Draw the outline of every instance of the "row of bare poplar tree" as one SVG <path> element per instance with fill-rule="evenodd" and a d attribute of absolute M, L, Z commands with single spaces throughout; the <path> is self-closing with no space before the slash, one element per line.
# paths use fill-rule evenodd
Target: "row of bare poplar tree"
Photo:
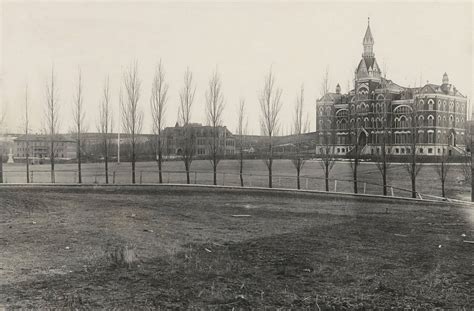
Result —
<path fill-rule="evenodd" d="M 120 126 L 122 133 L 127 134 L 126 140 L 130 145 L 131 182 L 136 183 L 137 140 L 143 126 L 143 111 L 140 104 L 142 84 L 138 71 L 138 65 L 135 61 L 123 72 L 122 85 L 119 89 Z M 262 132 L 268 139 L 264 161 L 268 169 L 268 186 L 272 187 L 272 175 L 274 156 L 274 137 L 279 131 L 279 115 L 282 105 L 281 99 L 282 89 L 276 86 L 274 73 L 270 69 L 258 98 L 261 110 L 260 124 Z M 205 95 L 207 123 L 211 128 L 211 138 L 208 144 L 208 152 L 213 171 L 213 183 L 217 185 L 217 173 L 218 165 L 224 154 L 225 143 L 219 135 L 220 128 L 223 124 L 223 114 L 225 103 L 220 74 L 217 70 L 210 77 Z M 163 132 L 168 100 L 168 84 L 164 67 L 161 61 L 156 66 L 151 86 L 150 108 L 154 138 L 153 145 L 158 168 L 159 183 L 163 183 L 163 153 L 164 143 Z M 196 87 L 192 72 L 187 68 L 184 74 L 183 85 L 179 93 L 179 106 L 178 121 L 183 130 L 180 140 L 181 157 L 186 171 L 187 183 L 190 183 L 190 175 L 191 165 L 196 154 L 196 134 L 191 122 L 191 114 L 196 92 Z M 55 163 L 57 147 L 59 140 L 60 107 L 55 72 L 53 66 L 50 78 L 46 86 L 46 106 L 44 119 L 45 131 L 49 139 L 49 150 L 51 182 L 55 184 Z M 113 124 L 111 92 L 108 76 L 103 82 L 97 129 L 101 134 L 105 182 L 109 184 L 109 162 Z M 82 72 L 79 69 L 73 100 L 72 114 L 74 125 L 72 132 L 76 135 L 77 175 L 77 182 L 82 184 L 82 175 L 83 135 L 86 130 Z M 240 99 L 237 111 L 238 115 L 238 123 L 236 133 L 239 157 L 241 186 L 244 186 L 244 141 L 248 125 L 244 99 Z M 303 110 L 304 102 L 304 87 L 302 86 L 296 100 L 292 134 L 300 135 L 308 131 L 308 121 Z M 305 160 L 300 144 L 296 144 L 296 150 L 293 162 L 297 172 L 297 185 L 300 189 L 300 176 Z M 29 136 L 29 112 L 28 87 L 25 89 L 25 118 L 24 135 Z M 26 138 L 26 179 L 30 183 L 30 151 L 29 140 Z"/>

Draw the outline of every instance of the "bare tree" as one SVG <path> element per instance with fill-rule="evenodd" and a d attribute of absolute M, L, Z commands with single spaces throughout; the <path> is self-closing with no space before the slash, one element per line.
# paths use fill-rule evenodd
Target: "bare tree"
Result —
<path fill-rule="evenodd" d="M 25 90 L 25 125 L 24 123 L 25 128 L 26 148 L 25 161 L 26 159 L 26 179 L 27 183 L 30 183 L 29 161 L 29 153 L 30 149 L 29 142 L 29 112 L 28 91 L 28 85 L 26 85 Z"/>
<path fill-rule="evenodd" d="M 451 167 L 451 163 L 449 161 L 450 157 L 448 152 L 444 152 L 444 148 L 442 154 L 437 156 L 437 160 L 436 171 L 440 179 L 441 184 L 442 196 L 442 197 L 446 198 L 445 184 Z"/>
<path fill-rule="evenodd" d="M 55 150 L 56 152 L 55 142 L 59 127 L 59 104 L 57 96 L 57 91 L 55 81 L 54 67 L 52 67 L 50 84 L 49 82 L 46 86 L 46 101 L 45 122 L 47 127 L 47 131 L 50 141 L 50 153 L 51 175 L 51 183 L 55 183 Z"/>
<path fill-rule="evenodd" d="M 323 76 L 323 80 L 321 82 L 320 93 L 321 97 L 322 97 L 329 93 L 330 85 L 329 74 L 329 70 L 330 69 L 326 68 Z"/>
<path fill-rule="evenodd" d="M 268 149 L 264 160 L 268 170 L 268 178 L 269 188 L 272 188 L 272 176 L 273 154 L 273 136 L 278 132 L 279 126 L 279 121 L 278 117 L 282 104 L 280 100 L 281 98 L 282 90 L 275 86 L 275 79 L 271 68 L 269 73 L 265 78 L 264 86 L 259 98 L 261 113 L 261 118 L 260 122 L 263 135 L 268 136 Z"/>
<path fill-rule="evenodd" d="M 297 184 L 297 189 L 301 189 L 300 182 L 300 174 L 302 169 L 306 162 L 303 151 L 304 151 L 302 139 L 302 134 L 307 132 L 309 127 L 308 118 L 304 119 L 303 104 L 304 106 L 304 86 L 302 85 L 299 93 L 296 100 L 295 109 L 295 114 L 293 122 L 293 129 L 292 133 L 295 137 L 295 147 L 294 154 L 292 158 L 292 162 L 296 170 Z"/>
<path fill-rule="evenodd" d="M 409 135 L 408 133 L 407 148 L 408 160 L 405 164 L 405 168 L 409 174 L 411 182 L 412 199 L 417 197 L 416 186 L 416 178 L 422 167 L 418 162 L 420 157 L 417 152 L 417 148 L 419 143 L 418 130 L 420 125 L 418 120 L 419 115 L 418 111 L 419 101 L 421 98 L 421 94 L 417 95 L 419 96 L 414 96 L 413 104 L 409 112 L 408 119 Z"/>
<path fill-rule="evenodd" d="M 367 132 L 364 127 L 362 123 L 361 112 L 366 113 L 366 108 L 359 104 L 359 100 L 367 100 L 366 95 L 362 95 L 357 91 L 357 87 L 355 84 L 355 102 L 350 104 L 349 115 L 349 141 L 352 148 L 349 153 L 349 161 L 352 172 L 353 186 L 353 192 L 358 194 L 358 168 L 360 164 L 361 157 L 363 149 L 366 143 L 363 138 L 367 138 Z"/>
<path fill-rule="evenodd" d="M 219 131 L 222 124 L 222 114 L 224 107 L 224 99 L 222 89 L 222 83 L 218 72 L 216 71 L 209 81 L 208 89 L 206 92 L 206 112 L 208 124 L 210 125 L 212 133 L 211 132 L 212 137 L 209 143 L 209 152 L 211 164 L 213 168 L 213 181 L 214 185 L 217 185 L 217 167 L 224 154 L 225 140 L 221 139 Z"/>
<path fill-rule="evenodd" d="M 124 74 L 125 100 L 122 101 L 122 125 L 124 130 L 129 136 L 131 151 L 132 177 L 132 183 L 136 183 L 136 174 L 137 136 L 142 130 L 143 116 L 142 112 L 140 109 L 139 105 L 141 82 L 138 76 L 138 65 L 135 61 Z"/>
<path fill-rule="evenodd" d="M 244 159 L 244 148 L 245 140 L 244 136 L 246 135 L 247 129 L 247 124 L 245 110 L 245 102 L 242 98 L 239 103 L 238 118 L 238 122 L 237 133 L 239 137 L 239 169 L 240 183 L 242 188 L 244 185 L 243 173 Z"/>
<path fill-rule="evenodd" d="M 319 143 L 320 147 L 319 154 L 321 160 L 320 164 L 324 171 L 325 179 L 325 191 L 329 191 L 329 178 L 330 172 L 334 166 L 336 161 L 334 149 L 333 137 L 332 120 L 332 111 L 329 112 L 325 109 L 322 110 L 326 113 L 325 117 L 321 114 L 320 127 Z M 320 91 L 322 100 L 324 100 L 329 91 L 329 73 L 328 69 L 326 69 L 321 83 L 321 87 Z"/>
<path fill-rule="evenodd" d="M 152 84 L 152 89 L 150 103 L 151 107 L 151 111 L 153 126 L 153 132 L 155 137 L 154 141 L 155 145 L 154 147 L 155 157 L 158 165 L 159 177 L 159 183 L 163 183 L 162 172 L 163 152 L 163 148 L 162 131 L 164 127 L 164 120 L 166 108 L 168 88 L 168 85 L 165 80 L 165 72 L 161 60 L 160 61 L 155 71 L 155 75 Z"/>
<path fill-rule="evenodd" d="M 104 159 L 105 179 L 106 184 L 110 183 L 109 182 L 108 164 L 109 160 L 109 147 L 110 143 L 109 139 L 109 135 L 112 131 L 113 125 L 112 113 L 110 109 L 110 91 L 109 78 L 107 77 L 104 83 L 102 93 L 102 101 L 100 105 L 100 109 L 98 127 L 99 132 L 102 138 L 102 150 Z"/>
<path fill-rule="evenodd" d="M 375 145 L 378 146 L 375 156 L 376 165 L 380 173 L 382 178 L 383 188 L 383 195 L 386 196 L 387 194 L 387 181 L 388 171 L 390 164 L 389 157 L 387 153 L 387 148 L 389 145 L 389 138 L 390 126 L 388 125 L 389 119 L 389 110 L 390 110 L 388 106 L 390 102 L 388 98 L 389 95 L 387 89 L 387 80 L 382 78 L 383 97 L 382 102 L 377 102 L 375 106 L 375 126 L 376 130 L 375 139 Z"/>
<path fill-rule="evenodd" d="M 190 169 L 195 153 L 195 137 L 193 128 L 190 125 L 191 114 L 191 110 L 194 100 L 196 89 L 194 85 L 193 76 L 191 71 L 187 68 L 184 75 L 184 85 L 180 92 L 180 96 L 179 119 L 181 123 L 183 130 L 183 134 L 181 140 L 181 157 L 184 163 L 186 172 L 187 183 L 190 184 Z"/>
<path fill-rule="evenodd" d="M 82 183 L 82 150 L 81 146 L 82 138 L 82 133 L 84 129 L 84 125 L 85 113 L 83 107 L 83 96 L 82 75 L 81 70 L 79 70 L 78 77 L 76 92 L 74 98 L 73 114 L 73 118 L 75 126 L 76 138 L 76 151 L 77 155 L 78 175 L 78 183 Z"/>

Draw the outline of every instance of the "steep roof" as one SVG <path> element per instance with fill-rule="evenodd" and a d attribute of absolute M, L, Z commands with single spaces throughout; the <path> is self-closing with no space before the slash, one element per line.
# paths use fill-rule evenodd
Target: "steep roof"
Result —
<path fill-rule="evenodd" d="M 374 42 L 374 41 L 370 27 L 370 19 L 369 19 L 367 28 L 364 36 L 363 43 L 364 44 L 373 44 Z"/>
<path fill-rule="evenodd" d="M 324 101 L 333 102 L 335 101 L 343 95 L 335 93 L 327 92 L 329 93 L 327 93 L 321 97 L 318 101 Z"/>

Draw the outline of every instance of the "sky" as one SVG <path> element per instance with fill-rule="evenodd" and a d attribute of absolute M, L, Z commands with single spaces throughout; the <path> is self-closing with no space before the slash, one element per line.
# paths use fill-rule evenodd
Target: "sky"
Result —
<path fill-rule="evenodd" d="M 237 107 L 240 99 L 245 99 L 250 134 L 260 134 L 260 109 L 258 98 L 264 84 L 264 78 L 271 68 L 275 75 L 277 84 L 282 90 L 280 120 L 280 134 L 290 134 L 296 97 L 303 84 L 305 91 L 305 110 L 313 132 L 315 128 L 315 101 L 321 94 L 321 84 L 326 68 L 329 73 L 331 91 L 339 82 L 343 92 L 347 92 L 362 53 L 362 41 L 369 17 L 375 43 L 374 50 L 379 65 L 388 78 L 403 86 L 416 86 L 427 82 L 440 84 L 444 71 L 461 93 L 471 98 L 473 94 L 472 2 L 431 2 L 334 2 L 206 1 L 177 2 L 159 1 L 136 2 L 128 1 L 0 1 L 0 91 L 1 107 L 7 114 L 6 128 L 10 132 L 23 132 L 25 88 L 28 84 L 31 131 L 39 133 L 44 126 L 46 84 L 53 64 L 58 87 L 62 133 L 72 129 L 72 104 L 79 68 L 82 72 L 87 129 L 96 132 L 103 82 L 108 75 L 111 84 L 113 112 L 117 131 L 119 122 L 118 97 L 124 70 L 133 62 L 137 61 L 142 90 L 139 104 L 144 116 L 143 133 L 151 133 L 150 92 L 154 69 L 161 59 L 165 68 L 169 85 L 169 96 L 165 121 L 168 126 L 174 126 L 178 115 L 179 91 L 183 84 L 183 75 L 188 66 L 193 73 L 197 89 L 191 117 L 193 122 L 205 123 L 205 91 L 212 73 L 216 70 L 220 73 L 225 100 L 223 122 L 233 133 L 237 126 Z"/>

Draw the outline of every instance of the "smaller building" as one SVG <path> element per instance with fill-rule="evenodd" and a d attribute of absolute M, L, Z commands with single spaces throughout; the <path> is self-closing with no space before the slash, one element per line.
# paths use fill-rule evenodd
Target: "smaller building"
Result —
<path fill-rule="evenodd" d="M 50 159 L 51 151 L 51 140 L 49 135 L 32 134 L 34 135 L 22 135 L 13 140 L 15 148 L 13 154 L 15 160 L 26 159 L 27 154 L 30 160 L 39 162 Z M 62 160 L 67 160 L 76 159 L 77 155 L 76 148 L 76 141 L 65 135 L 56 135 L 54 142 L 54 149 L 55 159 Z"/>
<path fill-rule="evenodd" d="M 210 126 L 204 126 L 198 123 L 191 123 L 186 128 L 192 132 L 194 147 L 194 154 L 198 157 L 206 157 L 210 155 L 212 147 L 214 134 L 213 136 L 214 127 Z M 167 127 L 162 132 L 164 143 L 165 156 L 167 156 L 171 158 L 182 155 L 184 148 L 183 143 L 184 145 L 185 128 L 177 123 L 174 127 Z M 233 134 L 224 126 L 219 126 L 217 129 L 217 141 L 218 145 L 222 151 L 223 156 L 235 154 L 235 139 Z"/>

